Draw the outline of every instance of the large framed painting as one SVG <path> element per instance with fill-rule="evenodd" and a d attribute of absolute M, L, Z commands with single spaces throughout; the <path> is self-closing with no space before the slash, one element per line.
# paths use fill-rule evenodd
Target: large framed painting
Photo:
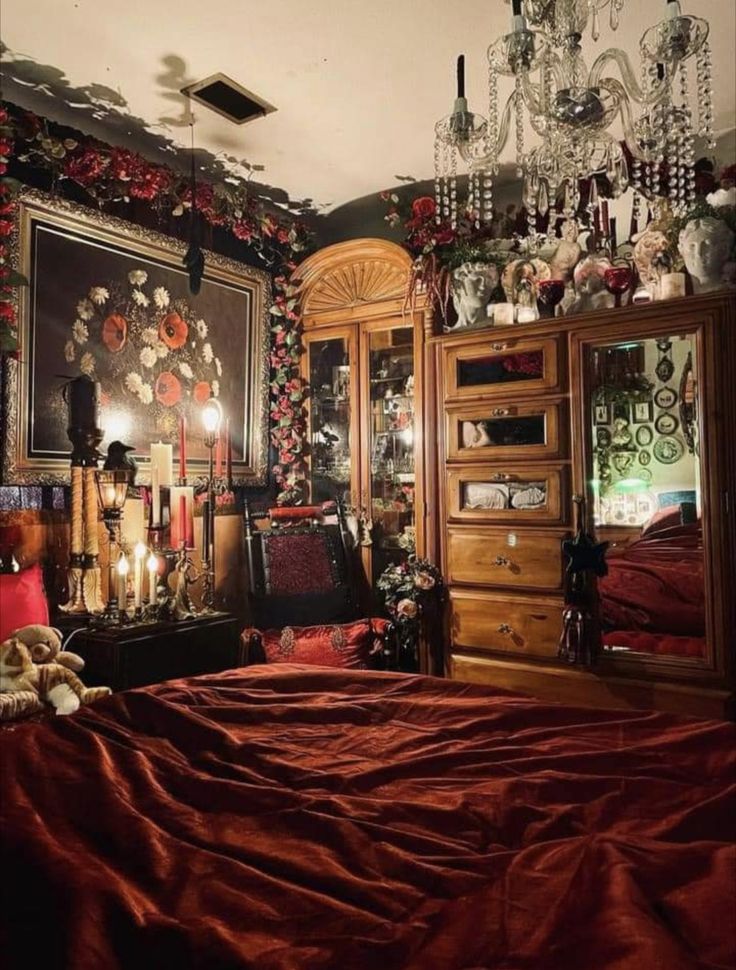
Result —
<path fill-rule="evenodd" d="M 234 484 L 263 484 L 266 479 L 268 436 L 268 310 L 271 290 L 269 274 L 207 251 L 201 291 L 195 296 L 189 292 L 188 277 L 181 262 L 186 246 L 169 237 L 30 189 L 21 198 L 12 243 L 16 265 L 31 283 L 17 294 L 21 361 L 7 361 L 3 388 L 5 425 L 2 460 L 2 481 L 6 484 L 62 484 L 68 481 L 70 448 L 63 388 L 68 379 L 86 373 L 101 384 L 101 424 L 105 432 L 101 450 L 116 439 L 132 445 L 140 470 L 138 483 L 149 481 L 149 447 L 153 441 L 171 441 L 176 456 L 180 415 L 187 419 L 187 473 L 192 479 L 205 474 L 208 453 L 204 447 L 200 408 L 210 396 L 218 397 L 230 429 Z"/>

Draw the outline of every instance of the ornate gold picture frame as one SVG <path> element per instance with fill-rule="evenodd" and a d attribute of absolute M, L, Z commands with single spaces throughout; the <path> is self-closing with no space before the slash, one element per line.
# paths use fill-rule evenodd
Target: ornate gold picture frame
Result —
<path fill-rule="evenodd" d="M 258 485 L 266 482 L 268 438 L 268 312 L 272 287 L 268 273 L 207 251 L 201 292 L 193 297 L 182 260 L 186 245 L 170 237 L 34 190 L 22 194 L 11 243 L 14 264 L 31 284 L 17 291 L 21 360 L 6 360 L 3 376 L 2 484 L 51 485 L 68 483 L 70 443 L 66 434 L 67 414 L 61 391 L 67 379 L 86 372 L 101 384 L 102 450 L 115 438 L 133 445 L 139 466 L 138 484 L 149 481 L 149 446 L 152 441 L 172 441 L 176 449 L 178 420 L 182 412 L 187 420 L 187 462 L 190 479 L 205 474 L 207 453 L 202 440 L 201 405 L 211 394 L 219 399 L 230 426 L 233 483 Z"/>

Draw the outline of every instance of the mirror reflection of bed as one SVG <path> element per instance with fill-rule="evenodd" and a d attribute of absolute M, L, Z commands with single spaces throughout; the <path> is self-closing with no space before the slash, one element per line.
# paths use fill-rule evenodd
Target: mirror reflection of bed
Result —
<path fill-rule="evenodd" d="M 590 409 L 594 470 L 592 478 L 594 521 L 599 539 L 611 542 L 607 553 L 608 575 L 599 581 L 601 616 L 604 649 L 612 654 L 651 654 L 694 659 L 706 657 L 705 587 L 701 513 L 701 463 L 697 418 L 697 366 L 695 341 L 691 335 L 674 335 L 594 348 L 592 356 L 593 382 Z"/>

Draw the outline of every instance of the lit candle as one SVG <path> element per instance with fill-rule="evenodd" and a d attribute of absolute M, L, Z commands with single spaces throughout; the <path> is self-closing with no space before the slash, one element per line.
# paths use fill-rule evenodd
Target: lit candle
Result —
<path fill-rule="evenodd" d="M 493 317 L 494 325 L 512 325 L 514 322 L 514 308 L 513 304 L 507 303 L 494 304 Z"/>
<path fill-rule="evenodd" d="M 158 470 L 158 485 L 166 487 L 173 485 L 173 447 L 170 443 L 157 442 L 150 445 L 150 457 L 152 477 L 155 469 Z"/>
<path fill-rule="evenodd" d="M 158 466 L 152 466 L 151 499 L 151 517 L 150 521 L 152 527 L 159 527 L 161 523 L 161 507 L 160 484 L 160 472 Z"/>
<path fill-rule="evenodd" d="M 686 295 L 686 278 L 684 273 L 671 273 L 661 276 L 659 292 L 659 299 L 667 299 L 683 297 Z"/>
<path fill-rule="evenodd" d="M 186 462 L 186 417 L 182 414 L 179 421 L 179 478 L 183 483 L 186 479 L 187 475 Z"/>
<path fill-rule="evenodd" d="M 149 602 L 152 606 L 157 604 L 157 587 L 158 565 L 158 560 L 154 553 L 151 553 L 147 561 L 147 565 L 149 576 Z"/>
<path fill-rule="evenodd" d="M 232 448 L 230 422 L 230 418 L 226 418 L 226 445 L 225 449 L 226 455 L 225 459 L 226 463 L 226 480 L 229 486 L 232 481 Z"/>
<path fill-rule="evenodd" d="M 143 542 L 139 540 L 134 549 L 134 606 L 137 610 L 142 606 L 143 564 L 143 560 L 147 554 L 147 549 Z"/>
<path fill-rule="evenodd" d="M 127 559 L 121 552 L 117 567 L 118 577 L 118 602 L 120 610 L 124 612 L 127 606 L 127 577 L 129 570 L 129 564 Z"/>

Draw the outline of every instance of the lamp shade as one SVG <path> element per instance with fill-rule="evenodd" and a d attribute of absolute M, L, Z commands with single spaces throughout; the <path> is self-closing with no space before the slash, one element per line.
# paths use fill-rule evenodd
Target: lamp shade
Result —
<path fill-rule="evenodd" d="M 113 470 L 102 470 L 94 471 L 99 502 L 102 512 L 118 511 L 122 510 L 126 500 L 129 481 L 129 472 L 123 469 Z"/>

